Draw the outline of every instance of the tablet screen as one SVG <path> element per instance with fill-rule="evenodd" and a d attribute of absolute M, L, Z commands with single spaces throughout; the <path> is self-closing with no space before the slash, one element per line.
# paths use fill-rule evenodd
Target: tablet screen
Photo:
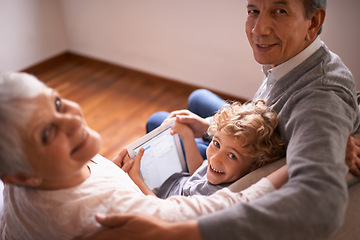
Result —
<path fill-rule="evenodd" d="M 135 156 L 137 154 L 140 148 L 144 148 L 145 150 L 144 154 L 141 160 L 141 165 L 140 170 L 144 180 L 148 187 L 152 190 L 161 186 L 164 181 L 173 174 L 177 172 L 181 172 L 183 170 L 180 159 L 174 136 L 170 134 L 171 128 L 167 128 L 167 129 L 134 149 Z"/>

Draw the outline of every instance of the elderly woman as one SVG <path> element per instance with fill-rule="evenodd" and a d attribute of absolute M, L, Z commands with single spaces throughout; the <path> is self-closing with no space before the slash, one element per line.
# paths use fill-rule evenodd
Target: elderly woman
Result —
<path fill-rule="evenodd" d="M 164 200 L 151 196 L 145 196 L 124 171 L 112 162 L 97 154 L 101 145 L 101 139 L 98 133 L 87 126 L 79 105 L 71 101 L 61 98 L 57 92 L 47 87 L 35 77 L 24 73 L 0 73 L 0 177 L 5 184 L 4 195 L 4 211 L 1 223 L 1 235 L 3 239 L 67 239 L 94 231 L 100 227 L 95 218 L 95 214 L 147 213 L 168 221 L 180 221 L 190 219 L 228 207 L 239 201 L 249 201 L 275 189 L 281 185 L 287 177 L 286 168 L 279 172 L 279 177 L 272 174 L 243 192 L 235 193 L 226 188 L 208 197 L 204 196 L 187 197 L 175 196 Z M 120 164 L 128 158 L 124 148 L 115 160 Z M 139 161 L 144 151 L 138 154 L 135 161 Z"/>

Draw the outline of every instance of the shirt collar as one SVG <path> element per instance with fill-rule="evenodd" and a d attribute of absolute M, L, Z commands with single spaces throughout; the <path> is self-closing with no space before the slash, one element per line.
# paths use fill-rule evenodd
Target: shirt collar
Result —
<path fill-rule="evenodd" d="M 264 74 L 265 74 L 267 78 L 269 74 L 272 74 L 275 79 L 277 80 L 281 78 L 286 75 L 286 74 L 304 61 L 314 53 L 321 47 L 322 43 L 322 42 L 318 36 L 310 45 L 297 55 L 289 60 L 273 68 L 269 65 L 262 65 L 262 70 Z"/>

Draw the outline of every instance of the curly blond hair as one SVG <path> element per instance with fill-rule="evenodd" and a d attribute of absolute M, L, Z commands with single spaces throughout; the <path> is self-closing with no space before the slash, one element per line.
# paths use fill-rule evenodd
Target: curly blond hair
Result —
<path fill-rule="evenodd" d="M 241 146 L 247 150 L 247 156 L 254 158 L 254 162 L 251 168 L 253 170 L 267 163 L 278 159 L 284 156 L 286 148 L 286 143 L 280 136 L 277 131 L 278 120 L 277 119 L 277 114 L 268 107 L 263 100 L 257 100 L 259 101 L 242 104 L 235 102 L 224 106 L 215 114 L 214 119 L 208 130 L 208 135 L 214 135 L 216 131 L 221 131 L 230 136 L 233 136 L 237 141 L 241 143 Z"/>

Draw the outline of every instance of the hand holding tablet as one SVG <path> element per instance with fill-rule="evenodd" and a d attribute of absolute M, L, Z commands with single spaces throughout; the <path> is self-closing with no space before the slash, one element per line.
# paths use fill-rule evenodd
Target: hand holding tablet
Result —
<path fill-rule="evenodd" d="M 141 161 L 140 171 L 147 186 L 152 190 L 161 186 L 163 182 L 173 174 L 177 172 L 185 171 L 186 167 L 183 152 L 178 134 L 170 135 L 171 130 L 174 125 L 174 120 L 170 120 L 139 139 L 128 146 L 127 145 L 127 150 L 131 158 L 135 157 L 137 153 L 143 147 L 145 151 Z"/>

